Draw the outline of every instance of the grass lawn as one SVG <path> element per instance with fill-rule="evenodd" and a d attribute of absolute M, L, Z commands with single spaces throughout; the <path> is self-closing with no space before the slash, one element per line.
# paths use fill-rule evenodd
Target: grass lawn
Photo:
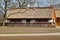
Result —
<path fill-rule="evenodd" d="M 60 33 L 60 28 L 47 28 L 35 27 L 0 27 L 0 34 L 23 34 L 36 33 Z"/>

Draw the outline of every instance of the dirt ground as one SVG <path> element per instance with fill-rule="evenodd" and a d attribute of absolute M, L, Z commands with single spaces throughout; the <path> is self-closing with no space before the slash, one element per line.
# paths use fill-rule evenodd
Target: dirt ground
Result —
<path fill-rule="evenodd" d="M 60 33 L 60 28 L 47 28 L 35 27 L 0 27 L 0 34 L 3 34 L 1 33 L 6 34 L 20 34 L 18 33 L 23 34 L 27 34 L 30 33 L 28 34 L 33 33 Z M 40 35 L 38 36 L 0 36 L 0 40 L 60 40 L 60 35 Z"/>
<path fill-rule="evenodd" d="M 50 35 L 46 36 L 18 36 L 10 37 L 12 36 L 8 37 L 10 36 L 2 37 L 0 37 L 0 40 L 60 40 L 60 34 L 59 36 L 55 35 L 52 36 Z"/>
<path fill-rule="evenodd" d="M 60 33 L 60 28 L 47 28 L 35 27 L 0 27 L 0 34 L 26 34 L 30 33 L 28 34 L 33 33 Z"/>

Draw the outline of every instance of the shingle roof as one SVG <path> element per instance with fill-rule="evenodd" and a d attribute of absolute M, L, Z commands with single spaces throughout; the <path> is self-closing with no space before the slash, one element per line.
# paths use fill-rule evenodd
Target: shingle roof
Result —
<path fill-rule="evenodd" d="M 16 8 L 18 9 L 12 9 L 7 12 L 8 13 L 7 16 L 9 17 L 6 18 L 52 18 L 52 9 L 50 8 L 42 8 L 30 9 L 32 8 L 28 9 L 22 9 L 24 8 L 20 9 Z M 9 15 L 10 16 L 8 16 L 8 15 Z"/>
<path fill-rule="evenodd" d="M 60 9 L 56 9 L 55 13 L 56 11 L 56 17 L 60 17 Z"/>

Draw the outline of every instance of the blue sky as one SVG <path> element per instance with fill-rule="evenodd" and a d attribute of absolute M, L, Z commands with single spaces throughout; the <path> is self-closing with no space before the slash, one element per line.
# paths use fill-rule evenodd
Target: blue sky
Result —
<path fill-rule="evenodd" d="M 50 1 L 52 0 L 37 0 L 35 1 L 39 2 L 40 6 L 48 6 L 52 3 Z M 55 5 L 56 4 L 60 3 L 60 0 L 54 0 Z"/>
<path fill-rule="evenodd" d="M 52 3 L 49 2 L 52 0 L 37 0 L 41 2 L 41 6 L 48 6 Z M 60 0 L 54 0 L 54 4 L 56 4 L 60 3 Z"/>
<path fill-rule="evenodd" d="M 52 1 L 50 0 L 36 0 L 41 3 L 39 3 L 41 7 L 42 6 L 48 6 L 52 3 L 46 2 L 48 1 Z M 55 5 L 56 4 L 60 3 L 60 0 L 54 0 Z"/>

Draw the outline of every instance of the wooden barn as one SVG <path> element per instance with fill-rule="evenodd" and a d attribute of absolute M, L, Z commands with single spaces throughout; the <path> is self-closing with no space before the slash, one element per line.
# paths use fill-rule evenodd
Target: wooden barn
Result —
<path fill-rule="evenodd" d="M 41 8 L 12 8 L 6 13 L 8 13 L 6 17 L 7 17 L 6 24 L 6 25 L 11 26 L 15 26 L 24 27 L 22 26 L 31 27 L 54 27 L 55 25 L 53 22 L 52 16 L 53 12 L 53 11 L 52 7 L 41 7 L 43 8 L 39 7 Z"/>

